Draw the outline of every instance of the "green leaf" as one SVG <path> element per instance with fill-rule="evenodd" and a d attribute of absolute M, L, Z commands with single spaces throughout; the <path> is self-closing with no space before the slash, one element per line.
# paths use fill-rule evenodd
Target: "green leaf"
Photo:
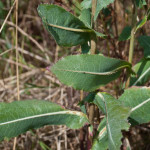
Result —
<path fill-rule="evenodd" d="M 114 2 L 114 0 L 97 0 L 97 4 L 96 11 L 94 18 L 94 20 L 96 20 L 98 16 L 98 15 L 102 9 L 107 7 L 108 5 Z"/>
<path fill-rule="evenodd" d="M 139 24 L 137 24 L 135 32 L 140 28 L 141 28 L 146 24 L 147 20 L 147 16 L 146 16 L 139 22 L 137 23 Z"/>
<path fill-rule="evenodd" d="M 86 123 L 88 122 L 87 116 L 84 114 L 80 112 L 67 110 L 56 104 L 51 102 L 36 100 L 27 100 L 25 101 L 17 101 L 10 103 L 0 103 L 0 140 L 2 140 L 5 138 L 9 138 L 14 137 L 29 130 L 30 129 L 34 129 L 47 125 L 65 125 L 69 127 L 69 128 L 76 129 L 81 127 Z"/>
<path fill-rule="evenodd" d="M 81 12 L 80 17 L 79 15 L 79 19 L 88 27 L 91 28 L 91 10 L 89 9 L 82 9 Z"/>
<path fill-rule="evenodd" d="M 143 85 L 148 81 L 150 80 L 150 58 L 143 58 L 142 60 L 133 67 L 133 69 L 136 74 L 137 75 L 132 75 L 132 77 L 131 75 L 130 86 L 134 85 L 132 86 L 139 85 L 137 86 Z"/>
<path fill-rule="evenodd" d="M 131 65 L 127 62 L 117 59 L 110 58 L 100 55 L 75 55 L 73 56 L 68 56 L 64 58 L 55 64 L 51 69 L 54 74 L 58 77 L 61 82 L 76 89 L 88 91 L 93 91 L 97 89 L 101 86 L 105 85 L 110 82 L 114 80 L 119 77 L 120 74 L 122 69 L 126 68 L 130 69 L 131 67 Z"/>
<path fill-rule="evenodd" d="M 132 28 L 130 26 L 126 26 L 123 30 L 119 37 L 119 41 L 124 41 L 130 39 L 131 36 L 131 32 Z"/>
<path fill-rule="evenodd" d="M 41 17 L 45 27 L 54 38 L 59 46 L 67 46 L 69 47 L 85 43 L 91 39 L 91 36 L 95 36 L 95 32 L 91 29 L 90 29 L 80 20 L 69 12 L 68 12 L 64 9 L 56 5 L 41 4 L 38 8 L 38 12 L 40 16 Z"/>
<path fill-rule="evenodd" d="M 125 106 L 132 108 L 131 111 L 130 119 L 131 117 L 135 122 L 139 124 L 146 123 L 150 122 L 150 88 L 144 87 L 141 88 L 137 87 L 132 87 L 134 88 L 130 88 L 126 90 L 125 91 L 121 96 L 119 99 L 119 100 L 123 102 Z"/>
<path fill-rule="evenodd" d="M 140 36 L 138 39 L 138 41 L 140 45 L 140 46 L 144 48 L 144 56 L 146 57 L 150 57 L 150 36 L 147 36 L 143 35 L 145 36 Z"/>
<path fill-rule="evenodd" d="M 83 2 L 82 0 L 81 6 L 83 9 L 87 9 L 91 8 L 92 2 L 92 0 L 84 0 Z"/>
<path fill-rule="evenodd" d="M 0 1 L 0 18 L 3 19 L 5 18 L 6 14 L 6 12 L 4 8 L 4 3 L 3 5 L 2 1 Z"/>
<path fill-rule="evenodd" d="M 108 138 L 106 126 L 106 116 L 101 122 L 98 128 L 98 134 L 96 138 L 96 140 L 95 138 L 92 146 L 92 150 L 107 150 L 108 148 Z"/>
<path fill-rule="evenodd" d="M 89 41 L 81 45 L 81 48 L 82 54 L 90 54 L 91 45 Z"/>
<path fill-rule="evenodd" d="M 123 130 L 127 130 L 129 129 L 129 125 L 127 121 L 127 119 L 130 113 L 130 109 L 127 107 L 123 106 L 123 104 L 110 95 L 106 93 L 98 93 L 96 97 L 95 98 L 94 103 L 101 109 L 104 105 L 105 109 L 105 111 L 107 123 L 106 127 L 107 129 L 108 137 L 108 141 L 109 149 L 112 150 L 119 150 L 121 145 L 121 141 L 122 135 L 121 131 Z M 100 103 L 104 103 L 105 104 L 100 107 L 99 106 L 102 104 Z"/>
<path fill-rule="evenodd" d="M 146 1 L 144 0 L 137 0 L 135 1 L 137 6 L 137 7 L 141 8 L 145 5 L 147 5 Z"/>

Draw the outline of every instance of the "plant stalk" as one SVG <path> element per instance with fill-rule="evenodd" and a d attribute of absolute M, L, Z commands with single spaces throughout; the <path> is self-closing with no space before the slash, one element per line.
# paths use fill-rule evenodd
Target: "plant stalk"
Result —
<path fill-rule="evenodd" d="M 92 0 L 92 9 L 91 16 L 92 14 L 91 19 L 91 25 L 94 30 L 95 27 L 94 21 L 94 17 L 96 10 L 97 0 Z M 92 126 L 94 123 L 94 116 L 95 108 L 94 104 L 90 104 L 89 107 L 89 120 Z M 96 48 L 96 39 L 92 39 L 91 42 L 91 50 L 90 51 L 91 55 L 95 54 Z M 93 137 L 92 138 L 90 131 L 90 127 L 88 130 L 88 147 L 87 148 L 88 150 L 91 149 L 92 145 Z"/>
<path fill-rule="evenodd" d="M 133 2 L 133 9 L 132 22 L 132 26 L 131 37 L 130 41 L 129 54 L 129 58 L 128 59 L 129 63 L 133 64 L 132 63 L 133 59 L 134 48 L 135 34 L 136 30 L 136 26 L 137 20 L 136 22 L 137 16 L 137 7 L 134 1 Z M 129 77 L 126 84 L 126 88 L 128 88 L 130 83 L 130 77 Z"/>
<path fill-rule="evenodd" d="M 94 17 L 96 9 L 97 1 L 98 0 L 92 0 L 92 9 L 91 24 L 91 25 L 94 30 Z M 89 109 L 89 120 L 92 125 L 94 121 L 94 104 L 90 104 Z M 95 54 L 96 48 L 96 42 L 93 38 L 91 41 L 91 48 L 90 52 L 92 55 Z"/>

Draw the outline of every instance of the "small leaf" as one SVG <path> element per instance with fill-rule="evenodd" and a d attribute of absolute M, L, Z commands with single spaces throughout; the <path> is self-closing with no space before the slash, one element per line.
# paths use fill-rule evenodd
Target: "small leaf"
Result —
<path fill-rule="evenodd" d="M 82 0 L 81 6 L 83 9 L 87 9 L 91 8 L 92 4 L 92 0 L 84 0 L 83 2 Z"/>
<path fill-rule="evenodd" d="M 41 4 L 38 8 L 38 12 L 40 16 L 41 17 L 45 27 L 52 35 L 56 41 L 58 45 L 62 46 L 66 46 L 70 47 L 76 45 L 82 44 L 90 40 L 91 38 L 91 36 L 95 36 L 95 32 L 91 29 L 88 28 L 84 23 L 74 16 L 69 12 L 68 12 L 64 9 L 56 5 Z"/>
<path fill-rule="evenodd" d="M 139 24 L 137 24 L 135 32 L 140 28 L 142 28 L 144 26 L 147 21 L 147 16 L 146 16 L 139 22 L 137 23 Z"/>
<path fill-rule="evenodd" d="M 0 140 L 2 140 L 5 138 L 9 138 L 14 137 L 29 130 L 30 129 L 34 129 L 47 125 L 66 125 L 70 128 L 75 129 L 82 127 L 85 123 L 89 123 L 86 115 L 80 112 L 67 110 L 56 104 L 51 102 L 36 100 L 27 100 L 25 101 L 17 101 L 10 103 L 0 103 Z"/>
<path fill-rule="evenodd" d="M 132 86 L 139 85 L 137 86 L 143 85 L 148 81 L 150 80 L 150 58 L 143 58 L 142 60 L 133 67 L 133 69 L 136 74 L 137 75 L 131 75 L 130 86 Z"/>
<path fill-rule="evenodd" d="M 90 54 L 91 45 L 89 40 L 88 42 L 85 43 L 81 45 L 81 48 L 82 54 Z"/>
<path fill-rule="evenodd" d="M 144 48 L 144 56 L 146 57 L 150 57 L 150 36 L 140 36 L 138 39 L 138 41 L 140 45 L 140 46 Z"/>
<path fill-rule="evenodd" d="M 134 88 L 130 88 L 126 90 L 125 91 L 121 96 L 119 99 L 119 100 L 123 102 L 125 106 L 132 108 L 131 111 L 131 113 L 130 118 L 134 120 L 137 124 L 147 123 L 150 122 L 150 88 L 145 87 L 141 88 L 137 87 L 132 87 Z"/>
<path fill-rule="evenodd" d="M 105 85 L 110 82 L 114 80 L 119 77 L 120 74 L 122 69 L 127 68 L 130 70 L 131 66 L 129 63 L 118 59 L 116 59 L 105 57 L 101 55 L 76 55 L 72 56 L 68 56 L 56 63 L 51 69 L 54 74 L 58 77 L 61 82 L 76 89 L 88 91 L 93 91 L 97 89 L 101 86 Z"/>
<path fill-rule="evenodd" d="M 114 0 L 97 0 L 97 4 L 96 11 L 94 18 L 94 20 L 96 20 L 98 16 L 98 15 L 102 9 L 107 7 L 108 5 L 114 2 Z"/>
<path fill-rule="evenodd" d="M 96 138 L 95 138 L 92 146 L 92 150 L 107 150 L 108 148 L 108 138 L 106 126 L 106 116 L 101 122 L 98 128 L 98 134 Z"/>
<path fill-rule="evenodd" d="M 126 26 L 123 30 L 119 37 L 119 41 L 123 41 L 127 40 L 131 38 L 131 32 L 132 28 L 130 26 Z"/>
<path fill-rule="evenodd" d="M 84 23 L 87 27 L 91 28 L 91 10 L 89 9 L 82 9 L 81 12 L 81 16 L 80 14 L 79 18 L 83 23 L 84 21 Z"/>
<path fill-rule="evenodd" d="M 98 93 L 96 97 L 95 98 L 94 102 L 101 110 L 101 107 L 105 106 L 105 111 L 107 123 L 106 128 L 107 128 L 109 148 L 111 150 L 119 150 L 121 145 L 121 141 L 122 135 L 121 131 L 123 130 L 127 130 L 129 129 L 129 125 L 127 121 L 127 119 L 130 113 L 130 109 L 127 107 L 123 106 L 123 104 L 110 95 L 106 93 Z M 103 103 L 105 104 L 100 107 L 98 106 Z"/>
<path fill-rule="evenodd" d="M 135 1 L 137 6 L 137 7 L 141 8 L 145 5 L 147 5 L 146 1 L 144 0 L 137 0 Z"/>

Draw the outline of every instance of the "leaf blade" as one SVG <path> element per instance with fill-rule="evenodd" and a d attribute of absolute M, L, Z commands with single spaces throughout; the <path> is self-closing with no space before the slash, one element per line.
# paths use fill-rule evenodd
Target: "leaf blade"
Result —
<path fill-rule="evenodd" d="M 137 86 L 135 85 L 139 86 L 144 85 L 148 80 L 149 82 L 150 76 L 150 59 L 148 58 L 144 58 L 134 66 L 133 65 L 133 69 L 136 74 L 136 77 L 135 75 L 131 75 L 130 86 Z"/>
<path fill-rule="evenodd" d="M 88 91 L 93 91 L 102 86 L 108 83 L 117 78 L 120 74 L 120 70 L 122 70 L 124 68 L 129 68 L 130 70 L 131 65 L 128 63 L 127 62 L 102 56 L 103 55 L 75 55 L 73 56 L 68 56 L 61 60 L 56 63 L 51 69 L 54 74 L 58 77 L 61 82 L 69 86 L 71 86 L 77 89 Z"/>
<path fill-rule="evenodd" d="M 86 115 L 82 113 L 73 111 L 66 110 L 60 106 L 51 102 L 36 100 L 29 100 L 31 101 L 25 100 L 27 101 L 16 101 L 11 103 L 5 104 L 7 103 L 1 103 L 0 106 L 0 140 L 2 140 L 6 137 L 8 138 L 13 137 L 25 132 L 30 129 L 33 129 L 41 127 L 45 125 L 62 125 L 60 124 L 66 125 L 71 128 L 78 128 L 85 124 L 88 121 Z"/>
<path fill-rule="evenodd" d="M 109 149 L 113 150 L 120 149 L 121 143 L 122 134 L 121 133 L 122 130 L 128 130 L 129 126 L 127 119 L 130 113 L 130 109 L 128 107 L 122 106 L 124 105 L 110 95 L 106 93 L 98 93 L 96 97 L 95 98 L 94 102 L 101 110 L 101 108 L 105 109 L 106 118 L 107 122 L 107 126 L 106 124 L 108 136 Z"/>
<path fill-rule="evenodd" d="M 144 55 L 146 58 L 150 57 L 150 43 L 149 45 L 150 41 L 150 36 L 140 36 L 138 39 L 138 41 L 141 47 L 144 48 Z"/>
<path fill-rule="evenodd" d="M 95 21 L 97 19 L 98 15 L 103 8 L 105 8 L 110 4 L 114 2 L 114 0 L 97 0 L 97 5 L 95 14 L 94 19 Z"/>
<path fill-rule="evenodd" d="M 38 8 L 38 12 L 40 16 L 41 17 L 45 27 L 48 31 L 54 38 L 58 45 L 63 46 L 67 46 L 69 47 L 77 45 L 82 44 L 90 40 L 91 36 L 95 35 L 95 34 L 92 30 L 85 26 L 85 24 L 76 17 L 74 16 L 69 12 L 68 12 L 64 9 L 56 5 L 40 4 Z M 70 37 L 72 38 L 67 38 Z"/>
<path fill-rule="evenodd" d="M 146 87 L 141 88 L 137 87 L 134 87 L 130 88 L 126 90 L 125 91 L 121 96 L 120 98 L 119 96 L 119 100 L 123 102 L 125 106 L 132 108 L 132 111 L 130 117 L 131 119 L 135 119 L 133 120 L 138 124 L 146 123 L 150 121 L 150 113 L 149 109 L 150 105 L 150 88 Z"/>

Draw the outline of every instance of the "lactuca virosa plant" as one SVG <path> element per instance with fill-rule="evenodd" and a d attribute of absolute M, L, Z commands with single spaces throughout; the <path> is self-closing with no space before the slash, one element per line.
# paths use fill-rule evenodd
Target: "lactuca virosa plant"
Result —
<path fill-rule="evenodd" d="M 35 129 L 47 125 L 65 125 L 72 129 L 78 129 L 86 125 L 89 125 L 89 138 L 90 146 L 86 149 L 99 150 L 119 150 L 121 146 L 122 130 L 128 131 L 130 126 L 146 123 L 150 122 L 150 87 L 136 87 L 139 86 L 143 86 L 150 78 L 150 45 L 148 44 L 150 41 L 150 36 L 143 35 L 137 38 L 140 46 L 144 48 L 144 57 L 136 65 L 132 67 L 132 61 L 134 49 L 134 42 L 136 39 L 136 33 L 149 19 L 149 9 L 145 16 L 141 21 L 137 22 L 137 11 L 146 4 L 145 0 L 142 1 L 138 0 L 133 1 L 134 10 L 133 13 L 132 24 L 125 27 L 119 37 L 118 41 L 130 40 L 129 58 L 129 62 L 123 60 L 107 57 L 102 54 L 96 54 L 96 42 L 98 37 L 103 38 L 107 38 L 107 35 L 97 32 L 94 27 L 95 22 L 101 10 L 108 6 L 109 4 L 114 2 L 114 0 L 84 0 L 81 4 L 82 11 L 79 17 L 77 17 L 59 6 L 51 4 L 40 4 L 38 7 L 38 12 L 47 31 L 51 34 L 59 46 L 68 47 L 80 45 L 82 53 L 81 55 L 74 55 L 65 57 L 59 61 L 50 69 L 61 82 L 78 90 L 89 91 L 89 95 L 79 102 L 82 112 L 67 110 L 56 104 L 51 102 L 36 100 L 16 101 L 8 104 L 4 103 L 0 103 L 0 140 L 4 140 L 6 138 L 14 137 L 31 129 Z M 105 85 L 118 78 L 123 70 L 126 70 L 127 80 L 123 94 L 117 99 L 108 93 L 102 92 L 99 91 L 100 87 Z M 105 116 L 94 133 L 92 129 L 95 110 L 93 106 L 97 106 L 99 110 L 101 110 Z M 89 103 L 91 107 L 87 108 L 85 104 Z"/>

